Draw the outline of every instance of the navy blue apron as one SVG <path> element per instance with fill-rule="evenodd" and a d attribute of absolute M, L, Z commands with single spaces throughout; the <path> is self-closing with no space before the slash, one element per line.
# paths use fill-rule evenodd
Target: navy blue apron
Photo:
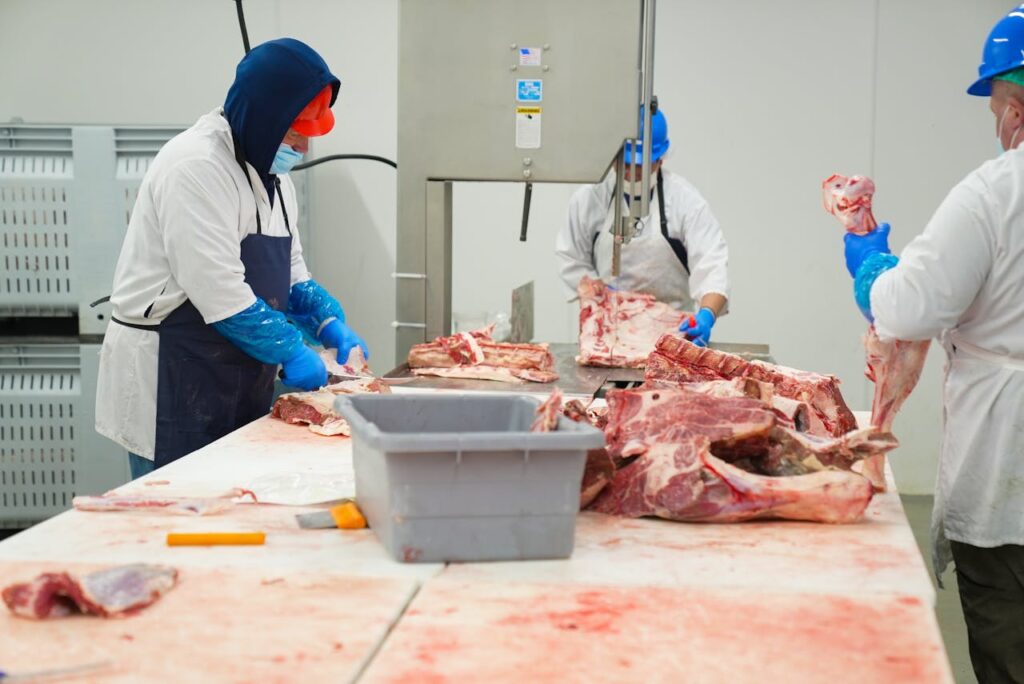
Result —
<path fill-rule="evenodd" d="M 187 300 L 160 323 L 155 448 L 155 467 L 161 467 L 218 439 L 266 414 L 270 409 L 277 366 L 265 364 L 247 355 L 205 322 L 191 301 Z M 240 246 L 245 280 L 256 295 L 277 311 L 286 311 L 290 288 L 292 234 L 278 180 L 275 187 L 289 235 L 277 237 L 263 234 L 257 203 L 257 231 L 243 239 Z M 249 179 L 244 163 L 239 160 Z"/>

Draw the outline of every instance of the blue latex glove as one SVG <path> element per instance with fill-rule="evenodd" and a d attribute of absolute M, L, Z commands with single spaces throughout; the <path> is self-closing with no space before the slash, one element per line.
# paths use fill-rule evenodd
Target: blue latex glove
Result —
<path fill-rule="evenodd" d="M 287 315 L 305 334 L 311 343 L 317 339 L 318 333 L 325 322 L 335 317 L 343 323 L 346 319 L 344 310 L 338 301 L 324 288 L 314 280 L 310 279 L 292 286 L 290 290 L 287 311 Z"/>
<path fill-rule="evenodd" d="M 882 223 L 866 235 L 858 235 L 848 232 L 844 235 L 846 267 L 851 277 L 856 277 L 858 270 L 865 260 L 873 254 L 891 254 L 888 242 L 890 227 L 889 223 Z"/>
<path fill-rule="evenodd" d="M 248 355 L 264 363 L 277 365 L 296 354 L 299 348 L 303 346 L 303 338 L 301 332 L 287 320 L 286 316 L 270 307 L 264 300 L 257 298 L 255 303 L 241 312 L 225 319 L 212 323 L 213 328 Z"/>
<path fill-rule="evenodd" d="M 317 353 L 303 344 L 292 357 L 284 361 L 282 365 L 282 381 L 285 385 L 308 391 L 315 390 L 327 384 L 327 371 L 324 363 Z"/>
<path fill-rule="evenodd" d="M 369 360 L 369 352 L 366 344 L 355 332 L 339 319 L 334 319 L 327 323 L 321 331 L 318 338 L 325 348 L 334 348 L 338 350 L 337 359 L 340 364 L 345 364 L 352 349 L 357 346 L 361 347 L 365 358 Z"/>
<path fill-rule="evenodd" d="M 707 345 L 710 339 L 711 331 L 717 319 L 711 309 L 703 306 L 694 316 L 688 317 L 679 327 L 679 331 L 684 333 L 689 340 L 690 340 L 697 346 L 703 347 Z M 694 325 L 690 325 L 692 320 Z"/>

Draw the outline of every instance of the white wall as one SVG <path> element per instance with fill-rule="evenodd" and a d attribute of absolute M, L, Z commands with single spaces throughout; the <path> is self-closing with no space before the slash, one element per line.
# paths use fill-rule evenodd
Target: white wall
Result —
<path fill-rule="evenodd" d="M 893 223 L 894 249 L 919 232 L 949 187 L 992 152 L 993 123 L 984 101 L 966 96 L 987 30 L 1008 8 L 1006 0 L 878 0 L 853 3 L 839 0 L 718 0 L 663 0 L 658 7 L 656 90 L 669 120 L 673 151 L 668 166 L 690 178 L 709 200 L 730 241 L 733 287 L 732 312 L 715 330 L 718 341 L 768 342 L 780 363 L 839 374 L 851 407 L 867 408 L 871 390 L 861 374 L 863 322 L 854 306 L 841 258 L 841 227 L 820 208 L 820 181 L 833 172 L 872 174 L 878 185 L 877 216 Z M 226 0 L 0 0 L 0 122 L 18 116 L 29 122 L 187 124 L 221 102 L 241 53 L 233 3 Z M 304 40 L 318 49 L 343 81 L 336 132 L 315 146 L 314 153 L 369 152 L 394 158 L 396 143 L 397 0 L 246 0 L 245 6 L 252 42 L 287 34 Z M 518 243 L 522 185 L 464 184 L 455 186 L 454 311 L 507 310 L 510 289 L 530 279 L 537 281 L 537 338 L 561 342 L 574 338 L 576 312 L 560 286 L 551 248 L 573 186 L 535 186 L 529 242 Z M 315 275 L 342 299 L 350 318 L 369 341 L 378 369 L 393 362 L 395 173 L 380 164 L 335 161 L 312 171 L 315 239 L 306 246 Z M 939 356 L 934 349 L 926 375 L 895 426 L 904 444 L 893 461 L 903 491 L 928 492 L 933 485 L 939 415 Z"/>

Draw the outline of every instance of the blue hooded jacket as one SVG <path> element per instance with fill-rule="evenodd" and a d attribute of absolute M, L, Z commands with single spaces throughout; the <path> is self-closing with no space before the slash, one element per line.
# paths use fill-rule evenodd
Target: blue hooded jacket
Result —
<path fill-rule="evenodd" d="M 273 199 L 273 178 L 269 170 L 277 151 L 294 119 L 325 86 L 332 85 L 331 106 L 335 103 L 340 87 L 340 80 L 332 74 L 322 57 L 309 46 L 296 39 L 282 38 L 269 41 L 256 46 L 238 64 L 235 79 L 227 94 L 223 110 L 243 158 L 254 167 L 267 188 L 268 194 Z"/>

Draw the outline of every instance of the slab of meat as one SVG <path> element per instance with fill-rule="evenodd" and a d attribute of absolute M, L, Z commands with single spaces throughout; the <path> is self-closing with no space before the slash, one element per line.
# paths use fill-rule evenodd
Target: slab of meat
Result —
<path fill-rule="evenodd" d="M 618 469 L 611 484 L 601 492 L 591 506 L 594 511 L 629 517 L 655 516 L 672 520 L 699 522 L 736 522 L 760 518 L 777 518 L 832 523 L 849 523 L 859 519 L 872 498 L 872 486 L 866 479 L 854 473 L 828 470 L 811 474 L 786 477 L 771 477 L 750 473 L 715 457 L 711 452 L 711 439 L 679 425 L 671 428 L 635 460 Z"/>
<path fill-rule="evenodd" d="M 711 382 L 667 388 L 660 387 L 608 392 L 609 419 L 605 434 L 609 454 L 617 467 L 611 483 L 601 492 L 590 508 L 599 512 L 637 517 L 651 515 L 677 520 L 724 522 L 770 517 L 829 522 L 856 521 L 872 498 L 871 482 L 851 470 L 862 460 L 895 447 L 895 439 L 873 428 L 854 432 L 839 438 L 816 437 L 783 426 L 769 399 L 748 396 L 759 389 L 748 382 Z"/>
<path fill-rule="evenodd" d="M 352 433 L 346 420 L 334 411 L 334 401 L 338 395 L 366 393 L 390 393 L 390 388 L 378 378 L 368 375 L 355 380 L 347 380 L 328 385 L 318 390 L 283 394 L 276 400 L 271 410 L 271 416 L 291 424 L 306 424 L 312 432 L 326 436 L 348 436 Z M 341 373 L 349 376 L 352 366 L 337 366 Z M 328 372 L 334 374 L 334 369 Z"/>
<path fill-rule="evenodd" d="M 115 567 L 91 573 L 78 578 L 66 572 L 50 572 L 41 574 L 31 581 L 7 586 L 0 593 L 9 610 L 16 616 L 34 619 L 42 619 L 62 617 L 76 613 L 83 613 L 106 617 L 122 617 L 131 615 L 150 605 L 175 586 L 178 574 L 176 569 L 162 565 L 135 564 Z"/>
<path fill-rule="evenodd" d="M 121 512 L 138 511 L 155 512 L 182 515 L 211 515 L 231 509 L 235 504 L 236 499 L 250 497 L 253 502 L 257 501 L 255 494 L 250 490 L 235 488 L 218 497 L 201 498 L 169 496 L 120 494 L 110 493 L 100 496 L 77 496 L 73 498 L 72 505 L 76 510 L 94 512 Z"/>
<path fill-rule="evenodd" d="M 838 174 L 834 174 L 822 182 L 823 203 L 825 210 L 840 220 L 848 231 L 860 235 L 865 235 L 877 226 L 871 208 L 875 186 L 872 180 L 864 176 L 846 177 Z"/>
<path fill-rule="evenodd" d="M 657 301 L 652 295 L 611 290 L 601 281 L 584 276 L 578 287 L 580 311 L 579 355 L 576 360 L 580 365 L 591 366 L 642 368 L 660 336 L 667 332 L 676 331 L 686 314 Z"/>
<path fill-rule="evenodd" d="M 557 430 L 558 420 L 562 413 L 564 394 L 559 388 L 555 388 L 549 397 L 538 406 L 536 417 L 530 428 L 530 432 L 549 432 Z"/>
<path fill-rule="evenodd" d="M 873 397 L 871 424 L 885 432 L 890 431 L 897 412 L 917 384 L 925 362 L 930 341 L 881 340 L 871 325 L 863 339 L 866 355 L 866 376 L 876 385 Z M 861 176 L 846 177 L 836 174 L 823 181 L 825 209 L 840 220 L 848 232 L 860 235 L 866 234 L 877 225 L 872 212 L 872 200 L 875 187 L 871 179 Z M 865 461 L 862 471 L 880 492 L 885 490 L 884 466 L 886 458 L 882 455 Z"/>
<path fill-rule="evenodd" d="M 413 374 L 451 378 L 491 380 L 516 383 L 529 382 L 548 383 L 558 379 L 554 358 L 546 344 L 515 344 L 494 342 L 491 336 L 494 329 L 493 325 L 483 329 L 436 338 L 433 342 L 415 345 L 410 350 L 407 361 Z"/>
<path fill-rule="evenodd" d="M 804 403 L 810 408 L 807 432 L 839 436 L 855 428 L 856 420 L 844 400 L 840 391 L 838 378 L 757 361 L 749 361 L 729 353 L 695 345 L 680 333 L 662 335 L 648 360 L 645 375 L 646 382 L 669 381 L 678 383 L 739 378 L 748 378 L 772 385 L 774 395 Z"/>

